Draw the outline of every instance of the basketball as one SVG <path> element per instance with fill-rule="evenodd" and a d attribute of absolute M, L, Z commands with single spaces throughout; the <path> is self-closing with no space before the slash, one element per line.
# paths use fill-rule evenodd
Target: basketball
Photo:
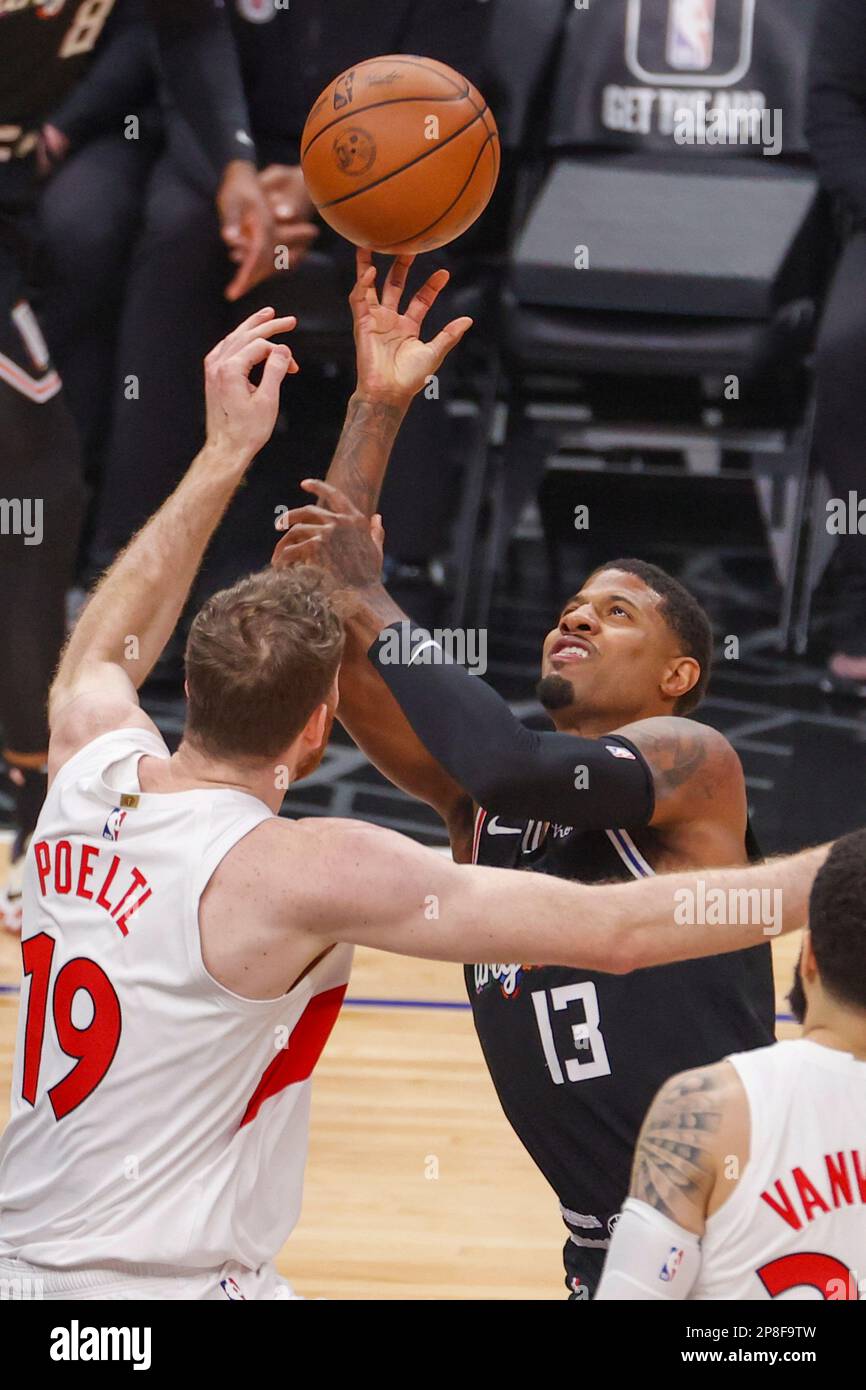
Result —
<path fill-rule="evenodd" d="M 500 165 L 500 146 L 496 122 L 483 97 L 467 79 L 443 63 L 420 57 L 396 55 L 368 60 L 344 72 L 327 87 L 311 110 L 301 139 L 301 161 L 308 192 L 320 215 L 333 229 L 354 244 L 385 253 L 418 253 L 443 247 L 464 233 L 484 211 L 496 186 Z"/>

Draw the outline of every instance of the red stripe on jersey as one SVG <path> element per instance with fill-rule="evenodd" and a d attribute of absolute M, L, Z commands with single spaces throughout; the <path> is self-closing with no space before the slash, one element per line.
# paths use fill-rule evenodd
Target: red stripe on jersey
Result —
<path fill-rule="evenodd" d="M 472 857 L 471 862 L 477 865 L 482 828 L 488 812 L 480 807 L 476 814 L 476 820 L 472 851 Z"/>
<path fill-rule="evenodd" d="M 254 1120 L 264 1101 L 291 1085 L 307 1080 L 312 1073 L 336 1021 L 347 989 L 347 983 L 313 996 L 291 1034 L 287 1048 L 280 1051 L 264 1072 L 248 1105 L 241 1123 L 241 1127 Z"/>

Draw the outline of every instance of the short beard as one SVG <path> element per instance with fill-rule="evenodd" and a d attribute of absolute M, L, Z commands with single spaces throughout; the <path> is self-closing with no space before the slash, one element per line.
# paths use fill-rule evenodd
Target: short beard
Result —
<path fill-rule="evenodd" d="M 574 688 L 568 680 L 561 676 L 554 674 L 542 677 L 536 688 L 536 695 L 543 707 L 550 713 L 568 708 L 574 704 L 575 698 Z"/>
<path fill-rule="evenodd" d="M 806 1017 L 807 1003 L 802 981 L 801 963 L 802 955 L 795 966 L 794 982 L 788 996 L 788 1001 L 793 1015 L 798 1024 L 803 1025 Z"/>

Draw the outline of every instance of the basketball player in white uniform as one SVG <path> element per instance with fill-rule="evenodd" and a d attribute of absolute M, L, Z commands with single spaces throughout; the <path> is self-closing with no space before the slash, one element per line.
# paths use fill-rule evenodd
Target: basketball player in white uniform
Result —
<path fill-rule="evenodd" d="M 866 1300 L 866 832 L 860 831 L 836 843 L 816 879 L 791 1004 L 804 1029 L 803 1038 L 732 1056 L 715 1066 L 680 1074 L 662 1088 L 646 1119 L 636 1153 L 632 1187 L 613 1238 L 597 1298 L 605 1300 Z"/>
<path fill-rule="evenodd" d="M 206 359 L 207 443 L 176 491 L 109 571 L 78 622 L 55 678 L 50 701 L 49 791 L 27 856 L 22 939 L 24 973 L 9 1125 L 0 1144 L 0 1279 L 39 1279 L 45 1298 L 248 1299 L 290 1296 L 270 1264 L 298 1218 L 307 1141 L 311 1074 L 346 992 L 353 943 L 443 960 L 558 962 L 616 971 L 761 943 L 761 925 L 677 927 L 674 892 L 695 877 L 658 878 L 642 884 L 591 887 L 488 868 L 460 867 L 392 832 L 339 820 L 288 821 L 278 816 L 287 786 L 318 765 L 336 707 L 343 627 L 319 570 L 265 571 L 208 600 L 193 622 L 187 649 L 188 715 L 182 743 L 172 756 L 136 696 L 178 620 L 207 544 L 243 475 L 274 427 L 283 377 L 296 369 L 289 349 L 272 341 L 294 324 L 266 309 L 248 319 Z M 772 867 L 705 874 L 719 888 L 784 886 L 787 930 L 803 924 L 810 885 L 825 852 L 816 850 Z M 446 333 L 411 355 L 419 389 L 459 333 Z M 378 350 L 397 352 L 400 335 L 391 335 Z M 257 389 L 248 380 L 256 365 L 264 371 Z"/>

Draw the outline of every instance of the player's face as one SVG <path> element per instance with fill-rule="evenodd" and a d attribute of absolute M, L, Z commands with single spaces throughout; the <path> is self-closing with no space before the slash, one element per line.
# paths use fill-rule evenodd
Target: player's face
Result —
<path fill-rule="evenodd" d="M 654 713 L 661 676 L 673 653 L 673 638 L 659 610 L 660 597 L 638 577 L 616 569 L 597 572 L 564 606 L 557 624 L 544 641 L 539 697 L 553 715 L 559 710 L 567 719 L 568 711 L 637 718 L 648 708 Z"/>

